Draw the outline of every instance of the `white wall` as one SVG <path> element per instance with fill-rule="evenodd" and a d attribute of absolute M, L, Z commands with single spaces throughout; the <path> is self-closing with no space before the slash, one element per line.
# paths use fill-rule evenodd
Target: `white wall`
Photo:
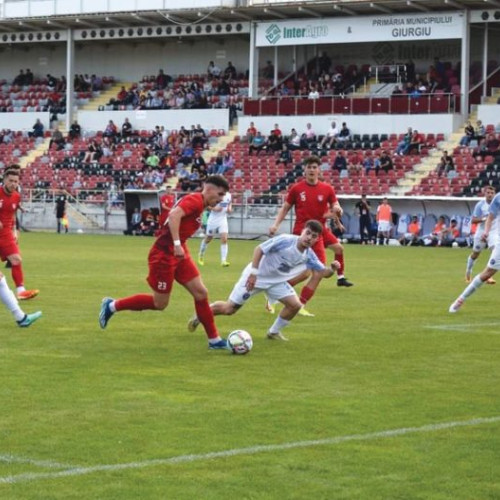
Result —
<path fill-rule="evenodd" d="M 496 126 L 500 124 L 500 105 L 478 105 L 478 119 L 481 120 L 484 125 L 492 124 Z"/>
<path fill-rule="evenodd" d="M 265 116 L 259 117 L 243 116 L 238 119 L 238 134 L 244 136 L 252 120 L 256 127 L 266 135 L 274 128 L 274 124 L 278 123 L 279 127 L 284 134 L 289 134 L 294 127 L 300 135 L 306 128 L 306 124 L 311 123 L 316 133 L 322 136 L 329 128 L 332 120 L 340 124 L 345 121 L 353 134 L 379 134 L 404 133 L 409 126 L 423 133 L 440 133 L 449 134 L 459 127 L 462 121 L 459 115 L 447 114 L 381 115 L 321 115 L 313 116 L 309 115 L 299 116 Z"/>
<path fill-rule="evenodd" d="M 47 112 L 11 112 L 9 113 L 0 113 L 0 129 L 8 129 L 16 131 L 24 130 L 31 131 L 36 120 L 40 119 L 46 130 L 49 129 L 50 123 L 49 125 L 50 114 Z M 62 114 L 60 118 L 62 120 Z"/>
<path fill-rule="evenodd" d="M 127 111 L 78 111 L 78 121 L 84 130 L 91 130 L 95 131 L 104 130 L 109 120 L 113 120 L 119 129 L 127 116 L 136 130 L 153 130 L 157 125 L 164 126 L 167 130 L 178 129 L 182 126 L 189 128 L 193 125 L 199 124 L 205 129 L 228 130 L 229 114 L 227 109 L 207 109 L 205 110 L 153 110 L 147 111 L 143 110 Z"/>
<path fill-rule="evenodd" d="M 210 59 L 224 70 L 230 60 L 239 72 L 245 73 L 248 69 L 249 57 L 249 40 L 235 35 L 226 37 L 193 38 L 190 42 L 177 43 L 177 39 L 170 38 L 150 40 L 97 42 L 76 42 L 75 47 L 75 62 L 74 71 L 78 74 L 83 73 L 113 76 L 119 81 L 128 82 L 140 81 L 144 75 L 157 75 L 160 68 L 164 69 L 165 73 L 170 75 L 205 73 Z M 66 73 L 66 45 L 62 43 L 43 43 L 26 46 L 0 44 L 0 79 L 12 80 L 21 69 L 31 68 L 36 77 L 44 77 L 48 72 L 58 77 Z"/>

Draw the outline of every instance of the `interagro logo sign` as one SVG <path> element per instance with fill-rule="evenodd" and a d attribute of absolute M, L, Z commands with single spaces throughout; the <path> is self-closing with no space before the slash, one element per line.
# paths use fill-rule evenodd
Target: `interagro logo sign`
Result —
<path fill-rule="evenodd" d="M 281 30 L 276 24 L 272 24 L 266 31 L 266 39 L 270 42 L 268 43 L 275 44 L 281 37 Z"/>
<path fill-rule="evenodd" d="M 284 27 L 281 29 L 277 24 L 273 24 L 266 30 L 265 34 L 266 38 L 270 44 L 276 44 L 281 38 L 288 39 L 314 39 L 328 36 L 329 30 L 327 25 L 314 26 L 310 25 L 303 27 L 291 26 L 293 27 Z"/>

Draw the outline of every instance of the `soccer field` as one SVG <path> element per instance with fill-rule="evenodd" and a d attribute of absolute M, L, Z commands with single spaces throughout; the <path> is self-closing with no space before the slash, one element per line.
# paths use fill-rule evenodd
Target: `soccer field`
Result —
<path fill-rule="evenodd" d="M 335 280 L 324 281 L 308 307 L 315 318 L 297 317 L 285 332 L 291 342 L 268 341 L 264 336 L 274 318 L 264 310 L 264 301 L 258 296 L 233 317 L 216 317 L 222 336 L 239 327 L 252 333 L 255 347 L 247 357 L 209 351 L 202 328 L 188 334 L 186 324 L 193 311 L 192 299 L 182 287 L 176 286 L 167 311 L 123 312 L 113 317 L 105 331 L 99 329 L 97 318 L 102 297 L 146 293 L 147 255 L 153 239 L 118 236 L 65 235 L 26 233 L 20 238 L 27 286 L 41 289 L 38 298 L 21 303 L 27 312 L 43 309 L 43 318 L 29 329 L 18 328 L 5 308 L 0 309 L 0 499 L 326 499 L 500 499 L 500 285 L 483 287 L 453 316 L 447 309 L 462 289 L 467 249 L 346 246 L 347 277 L 356 284 L 350 289 L 336 287 Z M 256 242 L 230 241 L 229 269 L 219 266 L 219 241 L 214 241 L 208 249 L 202 275 L 212 301 L 226 298 L 243 267 L 249 262 Z M 483 268 L 487 256 L 481 256 L 475 272 Z M 195 255 L 200 240 L 192 240 L 191 249 Z M 10 270 L 3 270 L 12 286 Z"/>

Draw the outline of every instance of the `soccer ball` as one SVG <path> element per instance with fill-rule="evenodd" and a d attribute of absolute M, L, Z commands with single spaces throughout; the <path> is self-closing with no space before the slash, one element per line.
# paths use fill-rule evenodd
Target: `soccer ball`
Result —
<path fill-rule="evenodd" d="M 251 335 L 247 331 L 243 330 L 235 330 L 230 333 L 227 338 L 228 343 L 231 350 L 234 354 L 246 354 L 252 349 L 253 345 L 253 341 Z"/>
<path fill-rule="evenodd" d="M 452 243 L 452 247 L 454 248 L 458 248 L 459 247 L 459 243 L 455 241 Z"/>

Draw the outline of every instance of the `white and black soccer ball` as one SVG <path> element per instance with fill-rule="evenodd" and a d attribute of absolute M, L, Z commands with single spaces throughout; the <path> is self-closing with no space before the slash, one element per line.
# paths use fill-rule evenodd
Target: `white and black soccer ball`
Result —
<path fill-rule="evenodd" d="M 452 243 L 452 247 L 454 248 L 458 248 L 459 247 L 459 243 L 455 241 Z"/>
<path fill-rule="evenodd" d="M 253 345 L 253 341 L 251 335 L 247 331 L 243 330 L 234 330 L 227 336 L 227 341 L 231 350 L 235 354 L 246 354 L 252 349 Z"/>

